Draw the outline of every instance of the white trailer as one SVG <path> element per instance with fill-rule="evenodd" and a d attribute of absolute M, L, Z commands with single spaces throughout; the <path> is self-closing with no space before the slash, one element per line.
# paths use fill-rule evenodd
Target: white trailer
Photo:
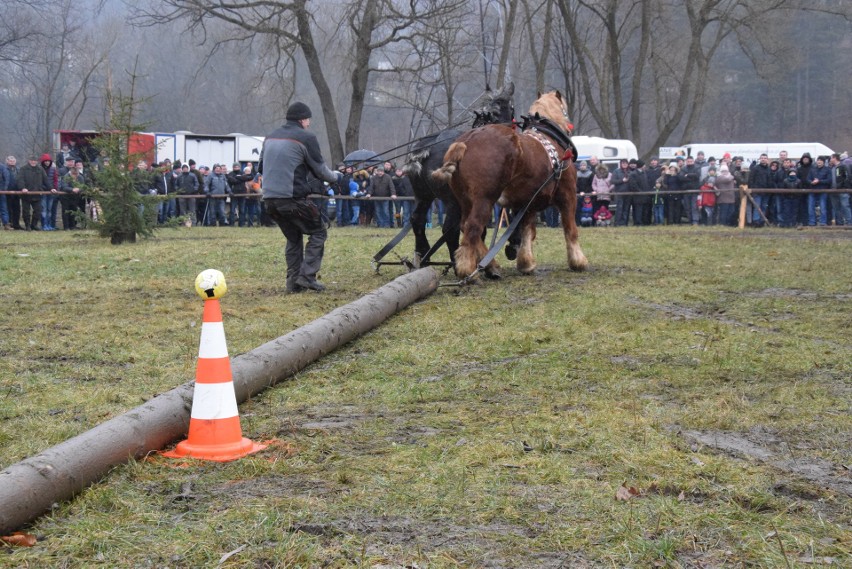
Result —
<path fill-rule="evenodd" d="M 571 139 L 577 148 L 578 154 L 577 161 L 584 160 L 588 161 L 592 156 L 596 156 L 600 161 L 611 167 L 613 165 L 617 167 L 621 159 L 638 159 L 638 154 L 636 146 L 632 141 L 624 139 L 608 139 L 600 137 L 588 136 L 572 136 Z"/>
<path fill-rule="evenodd" d="M 223 164 L 229 169 L 234 162 L 258 162 L 264 138 L 236 133 L 224 135 L 216 135 L 196 134 L 189 131 L 178 131 L 174 133 L 154 133 L 157 147 L 156 159 L 159 163 L 168 158 L 173 162 L 179 160 L 183 163 L 193 158 L 198 166 L 211 166 L 215 164 Z"/>
<path fill-rule="evenodd" d="M 258 163 L 265 138 L 265 137 L 254 136 L 237 133 L 235 134 L 237 146 L 237 161 L 244 164 L 250 162 Z"/>

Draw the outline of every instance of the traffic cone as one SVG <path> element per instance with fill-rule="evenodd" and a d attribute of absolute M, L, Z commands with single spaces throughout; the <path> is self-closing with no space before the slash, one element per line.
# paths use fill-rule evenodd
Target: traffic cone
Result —
<path fill-rule="evenodd" d="M 188 438 L 178 444 L 174 450 L 163 454 L 172 458 L 186 457 L 223 462 L 235 460 L 266 448 L 242 436 L 237 404 L 221 314 L 219 299 L 227 290 L 222 273 L 211 269 L 201 273 L 196 281 L 196 288 L 204 299 L 203 320 Z"/>

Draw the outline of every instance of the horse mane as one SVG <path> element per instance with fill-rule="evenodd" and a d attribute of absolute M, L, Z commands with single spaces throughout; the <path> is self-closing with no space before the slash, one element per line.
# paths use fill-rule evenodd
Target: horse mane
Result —
<path fill-rule="evenodd" d="M 548 119 L 568 134 L 568 125 L 567 112 L 564 105 L 564 100 L 559 90 L 555 90 L 540 95 L 532 104 L 529 109 L 529 115 L 534 117 L 536 113 L 541 117 Z"/>
<path fill-rule="evenodd" d="M 529 116 L 524 117 L 523 129 L 533 128 L 547 135 L 564 149 L 570 151 L 572 158 L 576 158 L 577 150 L 570 138 L 570 128 L 564 102 L 560 92 L 558 90 L 539 95 L 538 99 L 530 106 Z"/>

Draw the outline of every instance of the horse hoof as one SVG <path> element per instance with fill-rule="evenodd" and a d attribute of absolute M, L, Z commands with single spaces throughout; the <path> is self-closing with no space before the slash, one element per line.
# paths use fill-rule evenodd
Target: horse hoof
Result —
<path fill-rule="evenodd" d="M 507 244 L 505 248 L 505 254 L 508 260 L 513 261 L 517 258 L 517 254 L 518 252 L 517 247 L 511 244 Z"/>
<path fill-rule="evenodd" d="M 495 270 L 486 270 L 485 273 L 486 278 L 490 279 L 491 280 L 498 280 L 502 279 L 502 275 L 499 271 Z"/>

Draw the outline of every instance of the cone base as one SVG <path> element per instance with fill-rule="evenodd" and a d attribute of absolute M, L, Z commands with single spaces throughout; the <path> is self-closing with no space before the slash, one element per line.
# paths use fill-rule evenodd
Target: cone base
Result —
<path fill-rule="evenodd" d="M 204 460 L 223 462 L 233 461 L 264 449 L 268 446 L 256 443 L 246 438 L 242 438 L 239 442 L 224 444 L 193 444 L 186 440 L 179 443 L 174 450 L 162 453 L 165 456 L 171 458 L 182 458 L 186 457 Z"/>

